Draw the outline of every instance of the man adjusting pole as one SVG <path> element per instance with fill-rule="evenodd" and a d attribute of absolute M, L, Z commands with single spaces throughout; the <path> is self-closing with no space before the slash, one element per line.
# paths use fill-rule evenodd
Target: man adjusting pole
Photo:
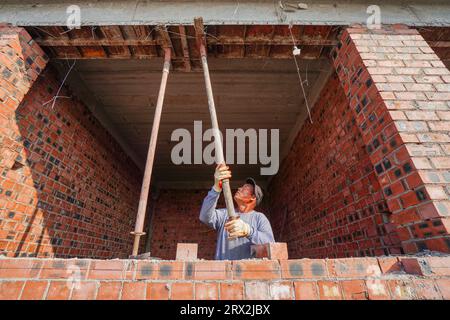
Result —
<path fill-rule="evenodd" d="M 197 44 L 199 48 L 204 74 L 206 89 L 207 93 L 209 110 L 211 118 L 212 128 L 214 136 L 216 158 L 216 162 L 220 164 L 224 164 L 223 146 L 221 140 L 213 95 L 207 60 L 206 41 L 203 24 L 203 18 L 196 18 L 194 21 L 194 25 L 196 34 Z M 234 210 L 233 200 L 229 180 L 228 178 L 222 180 L 222 187 L 224 194 L 227 211 L 229 218 L 235 219 L 237 216 Z"/>
<path fill-rule="evenodd" d="M 212 228 L 218 231 L 217 245 L 215 257 L 218 260 L 230 260 L 247 259 L 251 257 L 250 245 L 274 242 L 274 236 L 269 222 L 263 213 L 254 210 L 255 206 L 260 205 L 263 195 L 262 190 L 252 178 L 247 178 L 246 183 L 238 189 L 234 196 L 237 206 L 237 211 L 235 208 L 229 180 L 231 176 L 231 172 L 224 160 L 223 149 L 214 102 L 207 61 L 206 40 L 202 18 L 196 18 L 194 21 L 197 43 L 200 53 L 204 75 L 215 145 L 216 162 L 218 163 L 214 176 L 214 185 L 205 198 L 203 202 L 200 214 L 200 220 Z M 226 209 L 215 209 L 222 189 L 225 197 Z"/>

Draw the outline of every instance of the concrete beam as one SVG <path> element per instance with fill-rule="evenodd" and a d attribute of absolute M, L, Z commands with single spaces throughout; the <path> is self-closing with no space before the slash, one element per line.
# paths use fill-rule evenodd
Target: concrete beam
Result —
<path fill-rule="evenodd" d="M 194 17 L 202 16 L 205 25 L 238 24 L 258 25 L 271 24 L 336 25 L 349 25 L 357 23 L 365 24 L 370 15 L 367 10 L 369 4 L 364 0 L 342 1 L 328 0 L 308 1 L 308 10 L 284 10 L 280 8 L 279 1 L 266 0 L 262 1 L 241 0 L 215 1 L 129 1 L 125 0 L 117 1 L 88 1 L 82 0 L 75 3 L 81 8 L 81 25 L 178 25 L 183 24 L 192 25 Z M 445 0 L 417 0 L 411 1 L 391 0 L 376 1 L 381 10 L 381 24 L 393 24 L 400 23 L 412 26 L 450 26 L 450 3 Z M 0 22 L 23 26 L 38 26 L 65 25 L 69 15 L 66 11 L 69 6 L 74 4 L 74 0 L 7 0 L 0 4 Z"/>
<path fill-rule="evenodd" d="M 129 143 L 115 127 L 112 123 L 112 121 L 104 111 L 104 106 L 99 102 L 85 85 L 83 80 L 76 71 L 76 64 L 75 67 L 69 75 L 66 82 L 77 97 L 86 105 L 96 118 L 102 125 L 114 138 L 122 148 L 123 150 L 132 160 L 143 173 L 144 169 L 144 160 L 140 158 L 132 148 L 131 148 Z M 64 75 L 67 73 L 67 69 L 64 65 L 65 62 L 61 61 L 60 63 L 55 63 L 55 67 L 60 75 Z"/>

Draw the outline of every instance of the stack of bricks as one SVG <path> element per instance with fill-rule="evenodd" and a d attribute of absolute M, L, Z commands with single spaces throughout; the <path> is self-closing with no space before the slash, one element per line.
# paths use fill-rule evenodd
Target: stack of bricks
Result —
<path fill-rule="evenodd" d="M 65 299 L 77 299 L 94 300 L 111 299 L 134 300 L 139 299 L 159 300 L 196 299 L 200 300 L 215 299 L 227 300 L 260 299 L 306 299 L 310 300 L 365 299 L 373 300 L 380 299 L 450 299 L 450 257 L 380 257 L 378 258 L 352 258 L 325 260 L 315 259 L 283 260 L 269 260 L 211 261 L 198 260 L 192 261 L 136 260 L 43 259 L 31 258 L 8 258 L 0 259 L 0 299 L 44 300 Z"/>
<path fill-rule="evenodd" d="M 269 186 L 271 207 L 270 215 L 276 240 L 288 242 L 289 254 L 293 257 L 306 257 L 313 258 L 386 255 L 400 253 L 400 240 L 387 219 L 390 214 L 363 140 L 355 121 L 355 117 L 337 77 L 333 74 L 324 87 L 319 99 L 312 110 L 313 124 L 306 121 L 299 133 L 287 157 L 283 162 L 278 173 Z"/>
<path fill-rule="evenodd" d="M 392 213 L 388 220 L 394 225 L 406 254 L 426 249 L 446 252 L 450 252 L 450 240 L 449 236 L 450 194 L 450 72 L 439 59 L 427 43 L 417 31 L 400 26 L 394 26 L 376 30 L 369 30 L 362 28 L 349 28 L 343 33 L 340 43 L 332 54 L 335 68 L 353 111 L 371 162 L 375 169 L 377 179 L 381 186 L 389 209 Z"/>
<path fill-rule="evenodd" d="M 129 233 L 133 229 L 140 184 L 140 173 L 114 140 L 81 102 L 74 99 L 68 91 L 63 88 L 54 104 L 52 100 L 57 93 L 60 84 L 52 70 L 41 71 L 45 66 L 45 56 L 22 28 L 7 28 L 0 31 L 0 117 L 0 254 L 9 256 L 42 257 L 77 257 L 100 258 L 127 257 L 131 251 L 132 237 Z"/>

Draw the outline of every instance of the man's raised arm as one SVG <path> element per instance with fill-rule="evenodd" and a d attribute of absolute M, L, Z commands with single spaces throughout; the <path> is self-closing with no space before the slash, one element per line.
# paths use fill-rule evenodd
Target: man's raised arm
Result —
<path fill-rule="evenodd" d="M 231 178 L 231 173 L 227 165 L 219 164 L 216 168 L 214 176 L 214 185 L 205 198 L 202 205 L 200 212 L 200 220 L 204 223 L 213 228 L 217 230 L 219 226 L 224 213 L 216 209 L 217 204 L 222 188 L 221 184 L 223 179 L 227 179 Z"/>
<path fill-rule="evenodd" d="M 200 221 L 217 230 L 219 226 L 220 222 L 220 214 L 216 208 L 220 193 L 216 191 L 212 188 L 204 199 L 202 205 L 200 212 Z"/>

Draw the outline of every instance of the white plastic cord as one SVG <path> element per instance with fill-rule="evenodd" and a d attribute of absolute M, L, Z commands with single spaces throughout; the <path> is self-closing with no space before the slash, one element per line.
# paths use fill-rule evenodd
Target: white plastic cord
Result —
<path fill-rule="evenodd" d="M 304 97 L 305 103 L 307 110 L 310 122 L 313 123 L 311 115 L 308 101 L 304 87 L 302 78 L 300 73 L 299 66 L 297 61 L 295 51 L 296 53 L 296 49 L 298 49 L 296 46 L 295 40 L 294 38 L 291 30 L 292 26 L 290 25 L 289 24 L 289 29 L 290 33 L 293 43 L 294 48 L 293 51 L 293 58 L 296 66 L 297 72 L 299 78 L 300 84 Z"/>

